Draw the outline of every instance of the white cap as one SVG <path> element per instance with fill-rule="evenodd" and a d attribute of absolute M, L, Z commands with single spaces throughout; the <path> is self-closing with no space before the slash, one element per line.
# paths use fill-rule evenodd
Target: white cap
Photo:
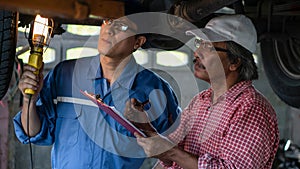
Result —
<path fill-rule="evenodd" d="M 257 39 L 257 35 L 256 30 L 252 22 L 249 18 L 244 15 L 243 15 L 237 14 L 239 15 L 225 15 L 213 18 L 206 24 L 205 28 L 203 28 L 185 31 L 187 35 L 193 35 L 201 39 L 212 42 L 233 41 L 247 49 L 251 52 L 254 53 L 256 50 Z"/>

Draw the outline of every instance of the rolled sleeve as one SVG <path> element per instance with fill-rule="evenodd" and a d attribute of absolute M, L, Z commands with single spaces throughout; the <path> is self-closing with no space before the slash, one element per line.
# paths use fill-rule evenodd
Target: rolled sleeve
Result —
<path fill-rule="evenodd" d="M 35 135 L 36 136 L 30 137 L 30 142 L 31 142 L 37 145 L 51 145 L 53 142 L 53 137 L 47 132 L 48 128 L 46 121 L 41 118 L 42 125 L 41 128 L 40 132 Z M 26 133 L 25 133 L 21 123 L 21 113 L 23 112 L 19 112 L 14 118 L 13 120 L 14 128 L 16 136 L 20 142 L 24 144 L 28 144 L 29 142 L 29 138 Z"/>

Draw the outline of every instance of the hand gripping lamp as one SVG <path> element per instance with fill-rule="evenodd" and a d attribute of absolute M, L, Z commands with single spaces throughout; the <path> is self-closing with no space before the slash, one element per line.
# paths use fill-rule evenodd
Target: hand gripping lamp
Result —
<path fill-rule="evenodd" d="M 44 18 L 39 15 L 37 15 L 34 22 L 33 23 L 33 27 L 31 24 L 31 27 L 28 40 L 31 48 L 28 64 L 36 68 L 38 70 L 33 73 L 38 74 L 39 74 L 39 71 L 42 66 L 43 56 L 42 56 L 44 51 L 43 49 L 44 47 L 49 45 L 54 23 L 53 24 L 53 20 L 46 18 Z M 24 93 L 32 95 L 35 94 L 35 91 L 31 89 L 26 89 Z"/>

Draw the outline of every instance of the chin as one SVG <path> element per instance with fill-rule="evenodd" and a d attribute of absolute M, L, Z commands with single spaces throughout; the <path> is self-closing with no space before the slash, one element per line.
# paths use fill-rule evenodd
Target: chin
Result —
<path fill-rule="evenodd" d="M 208 75 L 205 75 L 201 72 L 199 72 L 195 71 L 194 74 L 195 77 L 202 80 L 207 81 L 210 79 L 206 76 Z"/>
<path fill-rule="evenodd" d="M 103 48 L 105 49 L 101 48 L 102 49 L 98 50 L 99 54 L 107 56 L 110 55 L 111 51 L 110 53 L 110 49 L 107 49 Z"/>

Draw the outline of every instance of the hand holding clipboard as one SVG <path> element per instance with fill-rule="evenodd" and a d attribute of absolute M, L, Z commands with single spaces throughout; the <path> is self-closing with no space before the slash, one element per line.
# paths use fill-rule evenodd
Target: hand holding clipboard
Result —
<path fill-rule="evenodd" d="M 126 108 L 124 114 L 124 118 L 125 116 L 131 123 L 142 131 L 148 136 L 151 136 L 147 133 L 152 132 L 157 132 L 150 122 L 147 112 L 144 111 L 144 106 L 149 103 L 149 100 L 146 101 L 142 103 L 138 102 L 135 98 L 131 98 L 129 102 L 128 100 L 126 103 Z"/>

